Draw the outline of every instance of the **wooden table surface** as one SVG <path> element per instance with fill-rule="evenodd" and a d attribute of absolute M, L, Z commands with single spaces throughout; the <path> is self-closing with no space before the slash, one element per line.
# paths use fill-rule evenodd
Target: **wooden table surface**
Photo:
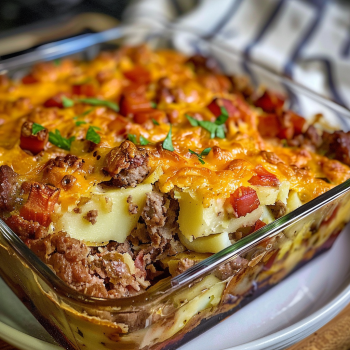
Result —
<path fill-rule="evenodd" d="M 287 350 L 350 350 L 350 303 L 342 312 L 322 328 L 318 331 L 311 335 L 307 338 L 291 347 Z M 17 349 L 4 342 L 0 339 L 0 350 L 17 350 Z"/>

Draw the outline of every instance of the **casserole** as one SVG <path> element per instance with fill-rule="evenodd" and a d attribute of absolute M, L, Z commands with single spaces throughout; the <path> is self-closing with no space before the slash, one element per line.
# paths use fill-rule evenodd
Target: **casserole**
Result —
<path fill-rule="evenodd" d="M 152 348 L 157 349 L 175 347 L 189 339 L 232 312 L 247 301 L 250 294 L 257 295 L 282 279 L 301 265 L 329 247 L 347 221 L 348 204 L 347 195 L 349 185 L 347 181 L 301 207 L 253 233 L 246 236 L 232 245 L 194 266 L 178 276 L 164 279 L 148 289 L 145 293 L 116 300 L 102 299 L 81 294 L 65 285 L 47 266 L 42 264 L 35 255 L 25 249 L 20 241 L 4 225 L 1 246 L 1 268 L 5 281 L 19 293 L 24 292 L 31 300 L 38 318 L 63 346 L 70 348 Z M 316 108 L 322 108 L 322 102 L 326 107 L 324 111 L 327 117 L 348 112 L 323 100 Z M 300 89 L 289 83 L 287 88 L 300 95 Z M 319 98 L 309 93 L 304 96 L 316 102 Z M 231 270 L 231 274 L 225 275 L 227 268 Z M 246 263 L 243 267 L 240 263 L 243 258 Z M 21 256 L 21 261 L 16 257 L 15 252 Z M 11 258 L 11 264 L 6 263 Z"/>

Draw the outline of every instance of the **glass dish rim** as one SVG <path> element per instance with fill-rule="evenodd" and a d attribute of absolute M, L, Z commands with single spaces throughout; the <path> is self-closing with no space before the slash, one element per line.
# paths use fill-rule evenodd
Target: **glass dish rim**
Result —
<path fill-rule="evenodd" d="M 169 278 L 159 281 L 156 289 L 151 288 L 140 294 L 132 297 L 118 298 L 100 298 L 89 296 L 75 290 L 58 277 L 46 264 L 42 262 L 2 220 L 0 220 L 0 231 L 7 242 L 20 258 L 33 270 L 61 297 L 79 303 L 101 307 L 116 307 L 125 313 L 129 309 L 135 312 L 135 307 L 147 306 L 151 301 L 156 300 L 160 297 L 165 296 L 194 281 L 220 265 L 233 259 L 267 237 L 281 231 L 344 194 L 350 191 L 350 179 L 349 179 L 291 212 L 238 241 L 232 245 L 202 261 L 179 275 L 170 279 Z M 6 71 L 30 65 L 43 60 L 51 60 L 79 52 L 93 45 L 113 40 L 120 39 L 136 29 L 135 27 L 127 26 L 120 26 L 104 32 L 84 35 L 73 39 L 66 39 L 56 43 L 46 45 L 42 51 L 26 54 L 0 62 L 0 73 Z M 251 66 L 276 79 L 282 80 L 284 84 L 290 86 L 316 101 L 350 116 L 350 110 L 312 91 L 305 87 L 254 62 L 248 61 Z M 186 34 L 194 35 L 204 42 L 208 39 L 200 37 L 200 33 L 187 28 L 176 29 L 168 27 L 166 32 L 157 32 L 158 37 L 169 39 L 169 35 L 180 32 Z M 213 46 L 234 55 L 239 55 L 235 50 L 231 50 L 220 43 L 210 42 Z"/>

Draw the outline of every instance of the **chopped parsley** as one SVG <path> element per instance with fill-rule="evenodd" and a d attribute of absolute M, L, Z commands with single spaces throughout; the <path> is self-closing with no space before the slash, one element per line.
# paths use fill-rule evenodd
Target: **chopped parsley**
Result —
<path fill-rule="evenodd" d="M 146 138 L 141 135 L 140 134 L 139 141 L 140 145 L 145 145 L 149 144 L 149 142 Z M 134 134 L 128 134 L 128 139 L 135 144 L 137 144 L 137 136 Z"/>
<path fill-rule="evenodd" d="M 96 144 L 100 143 L 101 138 L 99 134 L 95 131 L 98 130 L 100 130 L 100 128 L 95 126 L 89 126 L 89 127 L 86 134 L 86 140 L 88 140 Z"/>
<path fill-rule="evenodd" d="M 104 106 L 109 108 L 117 112 L 119 111 L 119 105 L 111 101 L 108 101 L 95 98 L 82 98 L 77 101 L 92 105 L 97 106 Z"/>
<path fill-rule="evenodd" d="M 75 102 L 71 99 L 63 95 L 62 98 L 62 103 L 64 108 L 68 108 L 74 106 Z"/>
<path fill-rule="evenodd" d="M 205 164 L 204 159 L 203 161 L 203 156 L 204 156 L 208 155 L 211 150 L 211 148 L 210 147 L 205 149 L 199 154 L 195 152 L 190 149 L 189 150 L 190 153 L 196 155 L 201 164 Z"/>
<path fill-rule="evenodd" d="M 160 125 L 158 121 L 152 118 L 152 121 L 154 125 Z"/>
<path fill-rule="evenodd" d="M 141 135 L 140 135 L 139 139 L 140 141 L 140 145 L 145 145 L 149 144 L 149 141 Z"/>
<path fill-rule="evenodd" d="M 71 147 L 71 143 L 75 140 L 75 136 L 69 137 L 71 138 L 66 138 L 61 135 L 60 131 L 56 129 L 55 132 L 49 132 L 49 142 L 58 147 L 62 149 L 67 150 L 69 151 Z"/>
<path fill-rule="evenodd" d="M 78 115 L 72 118 L 75 120 L 76 120 L 87 115 L 88 114 L 93 111 L 93 108 L 89 109 Z"/>
<path fill-rule="evenodd" d="M 225 123 L 229 116 L 227 111 L 225 107 L 221 107 L 221 115 L 217 118 L 215 122 L 205 121 L 200 121 L 186 114 L 186 117 L 192 126 L 199 126 L 206 130 L 210 133 L 210 138 L 214 138 L 216 137 L 221 138 L 225 138 L 225 132 L 223 126 L 224 122 Z"/>
<path fill-rule="evenodd" d="M 150 102 L 152 108 L 154 109 L 157 108 L 157 103 L 153 101 Z"/>
<path fill-rule="evenodd" d="M 170 123 L 170 128 L 168 133 L 162 145 L 164 149 L 171 151 L 174 151 L 174 148 L 172 142 L 172 126 Z"/>
<path fill-rule="evenodd" d="M 43 130 L 46 128 L 41 125 L 36 123 L 33 123 L 32 128 L 32 135 L 35 135 L 42 130 Z"/>
<path fill-rule="evenodd" d="M 87 123 L 86 121 L 76 121 L 75 124 L 76 126 L 80 126 L 84 124 L 88 124 Z"/>
<path fill-rule="evenodd" d="M 137 143 L 137 138 L 135 134 L 128 134 L 128 139 L 135 144 Z"/>

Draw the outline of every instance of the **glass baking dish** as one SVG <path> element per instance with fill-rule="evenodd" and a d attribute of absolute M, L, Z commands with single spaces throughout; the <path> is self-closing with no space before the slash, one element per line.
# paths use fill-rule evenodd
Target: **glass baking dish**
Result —
<path fill-rule="evenodd" d="M 330 248 L 344 226 L 350 219 L 350 180 L 347 181 L 277 220 L 240 240 L 231 246 L 199 263 L 176 277 L 163 279 L 144 293 L 134 297 L 119 299 L 103 299 L 86 296 L 69 287 L 46 265 L 0 220 L 0 275 L 57 342 L 67 349 L 155 349 L 174 349 L 197 336 L 257 297 L 318 255 Z M 343 130 L 349 129 L 350 115 L 349 111 L 315 94 L 283 77 L 278 76 L 248 61 L 238 53 L 231 52 L 219 43 L 214 44 L 199 37 L 194 33 L 163 28 L 147 34 L 129 27 L 121 27 L 112 30 L 54 44 L 35 52 L 0 63 L 0 70 L 6 70 L 15 78 L 23 74 L 28 66 L 40 60 L 46 60 L 74 54 L 87 59 L 92 57 L 102 48 L 128 43 L 147 42 L 155 48 L 174 48 L 188 54 L 204 51 L 218 58 L 226 73 L 247 74 L 256 85 L 262 84 L 289 96 L 289 108 L 308 118 L 321 112 L 330 125 Z"/>

